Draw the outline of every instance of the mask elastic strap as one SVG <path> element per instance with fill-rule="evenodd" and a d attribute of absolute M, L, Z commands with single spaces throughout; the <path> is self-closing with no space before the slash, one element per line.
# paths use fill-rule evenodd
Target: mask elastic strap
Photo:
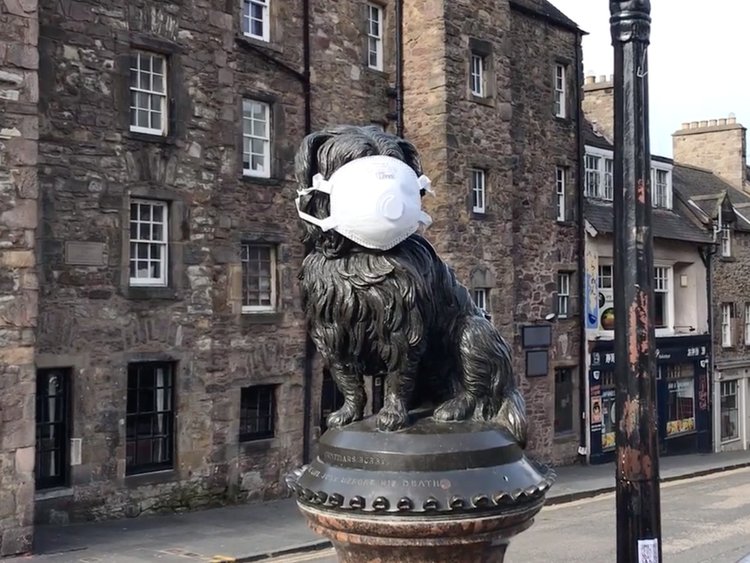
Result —
<path fill-rule="evenodd" d="M 432 223 L 433 222 L 431 216 L 429 215 L 424 211 L 420 211 L 419 219 L 418 219 L 420 223 L 424 225 L 425 227 L 429 227 Z"/>
<path fill-rule="evenodd" d="M 421 175 L 417 180 L 420 189 L 424 189 L 428 193 L 434 196 L 435 194 L 432 188 L 431 184 L 431 180 L 425 175 Z"/>
<path fill-rule="evenodd" d="M 309 194 L 314 191 L 319 191 L 331 195 L 332 184 L 326 180 L 321 174 L 317 174 L 313 177 L 312 186 L 298 191 L 298 196 L 295 201 L 299 217 L 305 221 L 321 228 L 324 232 L 335 228 L 338 225 L 332 216 L 322 219 L 314 217 L 302 211 L 300 206 L 302 197 Z"/>

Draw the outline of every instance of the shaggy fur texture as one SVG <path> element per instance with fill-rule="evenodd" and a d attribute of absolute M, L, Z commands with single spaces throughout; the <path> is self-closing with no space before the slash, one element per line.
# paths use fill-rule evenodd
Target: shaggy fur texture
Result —
<path fill-rule="evenodd" d="M 312 338 L 346 400 L 342 408 L 328 416 L 328 426 L 341 426 L 362 418 L 366 401 L 363 376 L 386 374 L 384 406 L 377 416 L 378 429 L 393 431 L 408 425 L 408 409 L 426 404 L 436 405 L 433 416 L 437 421 L 495 420 L 507 428 L 523 446 L 526 439 L 525 403 L 512 377 L 509 345 L 474 304 L 466 288 L 457 281 L 454 274 L 422 236 L 415 234 L 388 251 L 367 250 L 334 231 L 325 232 L 303 221 L 307 254 L 300 274 L 305 311 L 310 324 Z M 309 187 L 316 172 L 328 178 L 340 167 L 354 159 L 371 155 L 388 155 L 406 162 L 419 176 L 422 172 L 417 152 L 411 143 L 372 127 L 343 126 L 311 134 L 304 139 L 295 160 L 299 188 Z M 328 196 L 315 191 L 303 199 L 301 209 L 322 219 L 329 215 Z"/>

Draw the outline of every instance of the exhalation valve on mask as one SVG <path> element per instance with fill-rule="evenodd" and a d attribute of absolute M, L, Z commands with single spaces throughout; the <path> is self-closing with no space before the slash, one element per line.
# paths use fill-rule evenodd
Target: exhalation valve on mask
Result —
<path fill-rule="evenodd" d="M 429 226 L 433 220 L 421 208 L 421 189 L 433 194 L 429 178 L 423 175 L 418 177 L 413 169 L 397 158 L 381 155 L 375 155 L 356 159 L 342 166 L 327 180 L 320 174 L 314 175 L 311 187 L 298 191 L 296 202 L 298 213 L 301 218 L 325 231 L 332 230 L 362 246 L 370 249 L 389 250 L 416 232 L 420 226 Z M 330 199 L 330 216 L 321 220 L 300 210 L 301 197 L 316 191 L 328 194 Z"/>

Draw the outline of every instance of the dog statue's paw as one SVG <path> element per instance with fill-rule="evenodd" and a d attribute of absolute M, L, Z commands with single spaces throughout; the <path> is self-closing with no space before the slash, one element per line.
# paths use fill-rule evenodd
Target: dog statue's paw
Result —
<path fill-rule="evenodd" d="M 475 403 L 471 398 L 465 395 L 458 395 L 458 396 L 445 402 L 434 411 L 433 416 L 434 420 L 442 422 L 457 421 L 462 421 L 468 419 L 473 415 Z"/>
<path fill-rule="evenodd" d="M 400 403 L 392 403 L 390 404 L 386 404 L 380 411 L 377 417 L 376 424 L 379 431 L 395 431 L 405 427 L 408 421 L 408 413 L 404 405 Z"/>
<path fill-rule="evenodd" d="M 345 403 L 340 409 L 331 413 L 327 419 L 327 426 L 330 428 L 341 427 L 355 421 L 362 419 L 363 413 L 353 405 L 349 403 Z"/>

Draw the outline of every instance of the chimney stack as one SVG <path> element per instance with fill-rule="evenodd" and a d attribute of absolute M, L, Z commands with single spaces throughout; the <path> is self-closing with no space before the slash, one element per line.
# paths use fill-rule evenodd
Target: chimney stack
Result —
<path fill-rule="evenodd" d="M 593 126 L 595 131 L 605 137 L 609 142 L 613 142 L 614 138 L 614 97 L 613 76 L 601 76 L 597 77 L 592 75 L 586 76 L 583 88 L 583 97 L 582 106 L 585 117 Z"/>
<path fill-rule="evenodd" d="M 730 114 L 728 118 L 713 119 L 687 123 L 683 123 L 681 129 L 673 133 L 673 157 L 675 162 L 708 169 L 736 188 L 750 193 L 750 186 L 746 158 L 746 130 L 742 125 L 737 123 L 734 114 Z"/>

